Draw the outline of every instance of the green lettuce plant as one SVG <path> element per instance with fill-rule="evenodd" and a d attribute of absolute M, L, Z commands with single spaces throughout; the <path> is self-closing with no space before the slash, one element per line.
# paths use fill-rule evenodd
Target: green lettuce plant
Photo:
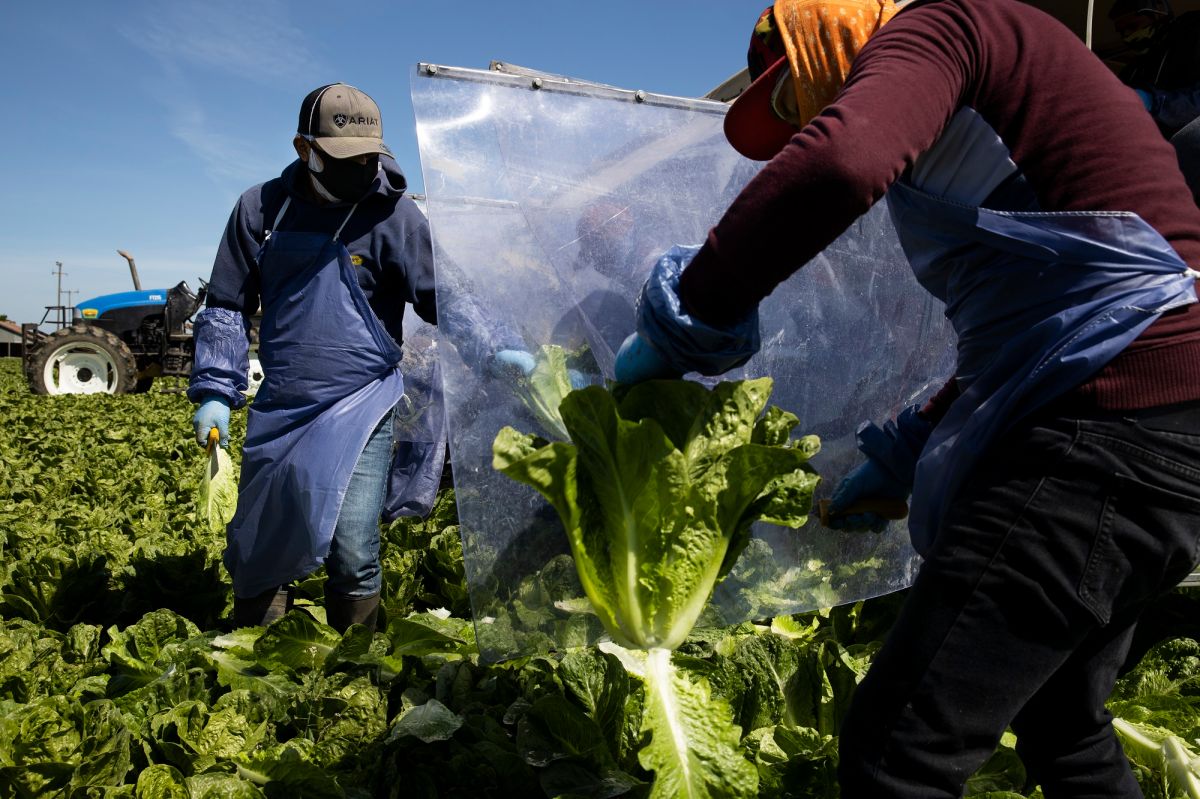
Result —
<path fill-rule="evenodd" d="M 614 643 L 646 654 L 629 653 L 629 668 L 647 684 L 647 705 L 642 728 L 652 734 L 639 756 L 643 766 L 656 772 L 655 796 L 752 796 L 757 782 L 753 765 L 735 752 L 740 738 L 727 705 L 712 696 L 704 680 L 690 680 L 673 669 L 670 651 L 681 644 L 695 625 L 719 578 L 726 574 L 749 539 L 751 526 L 756 519 L 797 528 L 806 522 L 818 477 L 807 462 L 820 448 L 816 437 L 791 438 L 797 417 L 767 404 L 773 381 L 764 379 L 720 383 L 712 390 L 687 381 L 652 381 L 633 387 L 618 398 L 603 388 L 591 387 L 566 394 L 558 409 L 571 442 L 552 442 L 508 428 L 501 430 L 493 444 L 494 468 L 542 493 L 556 509 L 564 525 L 584 590 Z"/>

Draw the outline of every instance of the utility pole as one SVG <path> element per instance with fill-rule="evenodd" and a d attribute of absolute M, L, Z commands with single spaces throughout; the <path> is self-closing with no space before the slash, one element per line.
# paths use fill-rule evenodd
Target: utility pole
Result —
<path fill-rule="evenodd" d="M 57 313 L 56 327 L 60 329 L 68 325 L 70 321 L 67 317 L 66 310 L 62 302 L 62 278 L 68 274 L 63 271 L 63 265 L 61 261 L 55 261 L 56 269 L 51 273 L 57 275 L 57 282 L 56 305 L 54 309 Z"/>

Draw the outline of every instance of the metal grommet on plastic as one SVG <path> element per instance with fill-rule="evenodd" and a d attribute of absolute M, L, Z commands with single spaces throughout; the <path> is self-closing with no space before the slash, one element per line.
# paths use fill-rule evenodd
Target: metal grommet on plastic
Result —
<path fill-rule="evenodd" d="M 647 97 L 646 92 L 642 90 L 637 90 L 634 96 L 635 101 L 639 103 L 644 103 Z"/>
<path fill-rule="evenodd" d="M 539 89 L 543 87 L 543 83 L 542 78 L 536 77 L 532 79 L 531 86 L 535 89 Z"/>

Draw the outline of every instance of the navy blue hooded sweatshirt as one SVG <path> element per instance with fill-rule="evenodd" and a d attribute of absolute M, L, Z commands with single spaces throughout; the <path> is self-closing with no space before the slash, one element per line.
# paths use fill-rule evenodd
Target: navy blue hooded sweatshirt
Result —
<path fill-rule="evenodd" d="M 188 398 L 197 403 L 213 395 L 226 399 L 234 408 L 245 405 L 244 347 L 243 329 L 248 329 L 248 318 L 258 313 L 260 280 L 256 259 L 266 228 L 273 225 L 287 197 L 292 201 L 279 226 L 279 231 L 327 233 L 331 238 L 350 211 L 351 203 L 318 204 L 313 197 L 305 165 L 297 159 L 279 177 L 249 189 L 240 198 L 228 222 L 216 256 L 206 301 L 208 320 L 217 326 L 204 348 L 198 342 Z M 359 203 L 340 234 L 370 305 L 393 340 L 402 345 L 405 304 L 411 304 L 423 321 L 438 324 L 431 237 L 427 220 L 413 200 L 405 195 L 406 181 L 394 159 L 380 155 L 382 170 L 372 191 Z M 499 349 L 524 349 L 522 338 L 513 327 L 490 319 L 474 301 L 466 277 L 457 271 L 443 276 L 442 323 L 452 331 L 459 355 L 472 368 L 484 368 Z"/>
<path fill-rule="evenodd" d="M 371 306 L 395 341 L 402 344 L 402 324 L 405 304 L 411 304 L 419 317 L 435 325 L 437 320 L 434 292 L 434 271 L 428 222 L 413 200 L 405 195 L 407 181 L 394 160 L 380 155 L 382 170 L 373 190 L 359 204 L 340 235 L 355 266 L 361 286 Z M 280 231 L 328 233 L 332 237 L 350 209 L 351 203 L 316 204 L 313 199 L 305 165 L 297 159 L 279 177 L 247 190 L 240 198 L 228 222 L 218 250 L 208 288 L 207 307 L 237 311 L 251 317 L 259 307 L 259 278 L 255 257 L 261 245 L 265 229 L 273 224 L 287 196 L 293 200 L 279 227 Z"/>

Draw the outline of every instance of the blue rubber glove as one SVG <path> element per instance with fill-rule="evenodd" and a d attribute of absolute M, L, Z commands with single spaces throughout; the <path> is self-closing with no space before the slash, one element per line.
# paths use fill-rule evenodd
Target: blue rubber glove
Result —
<path fill-rule="evenodd" d="M 837 530 L 883 532 L 890 520 L 872 511 L 845 512 L 857 505 L 877 500 L 906 501 L 912 489 L 899 480 L 888 470 L 869 457 L 865 462 L 854 468 L 844 477 L 835 490 L 828 509 L 829 517 L 825 526 Z"/>
<path fill-rule="evenodd" d="M 626 338 L 617 354 L 614 365 L 615 379 L 621 383 L 636 383 L 653 379 L 672 379 L 681 377 L 681 373 L 670 365 L 657 350 L 637 333 L 633 333 Z"/>
<path fill-rule="evenodd" d="M 230 405 L 224 398 L 210 397 L 202 402 L 193 417 L 193 424 L 197 442 L 203 447 L 207 447 L 209 432 L 213 427 L 217 428 L 219 433 L 219 445 L 223 448 L 227 448 L 229 443 Z"/>
<path fill-rule="evenodd" d="M 675 245 L 655 263 L 638 299 L 636 313 L 636 333 L 626 339 L 618 352 L 614 370 L 617 382 L 630 383 L 659 378 L 676 378 L 693 371 L 709 376 L 722 374 L 745 363 L 757 352 L 761 344 L 757 308 L 735 324 L 716 327 L 688 314 L 678 293 L 679 284 L 683 271 L 701 247 Z"/>
<path fill-rule="evenodd" d="M 497 352 L 493 357 L 491 363 L 493 374 L 498 377 L 509 376 L 516 376 L 527 377 L 532 373 L 536 365 L 535 357 L 525 350 L 506 349 Z"/>
<path fill-rule="evenodd" d="M 1147 111 L 1152 111 L 1153 103 L 1153 96 L 1150 92 L 1140 89 L 1135 89 L 1135 91 Z"/>
<path fill-rule="evenodd" d="M 574 369 L 568 369 L 568 378 L 572 389 L 577 390 L 586 387 L 591 384 L 590 380 L 582 373 Z"/>

